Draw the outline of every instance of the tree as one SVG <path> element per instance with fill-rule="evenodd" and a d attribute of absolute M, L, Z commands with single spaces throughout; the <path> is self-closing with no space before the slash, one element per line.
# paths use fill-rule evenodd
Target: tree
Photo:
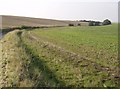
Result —
<path fill-rule="evenodd" d="M 94 26 L 94 21 L 90 21 L 89 24 L 89 26 Z"/>
<path fill-rule="evenodd" d="M 78 26 L 81 26 L 81 24 L 78 24 Z"/>
<path fill-rule="evenodd" d="M 69 24 L 69 26 L 74 26 L 74 24 Z"/>
<path fill-rule="evenodd" d="M 107 19 L 105 20 L 104 20 L 102 24 L 105 25 L 110 25 L 111 23 L 111 21 Z"/>
<path fill-rule="evenodd" d="M 95 24 L 95 26 L 100 26 L 100 23 L 102 22 L 96 21 Z"/>

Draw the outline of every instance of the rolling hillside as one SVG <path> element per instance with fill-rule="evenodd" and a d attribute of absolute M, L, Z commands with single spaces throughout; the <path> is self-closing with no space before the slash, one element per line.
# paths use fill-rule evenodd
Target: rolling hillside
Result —
<path fill-rule="evenodd" d="M 37 27 L 44 26 L 68 26 L 69 23 L 77 24 L 81 22 L 73 21 L 68 21 L 56 20 L 48 19 L 36 18 L 24 17 L 16 16 L 12 16 L 2 15 L 0 19 L 2 19 L 0 21 L 2 21 L 2 27 L 4 28 L 8 28 L 19 27 L 24 25 L 27 26 L 32 26 L 34 27 L 39 26 Z M 83 25 L 86 23 L 82 23 Z"/>

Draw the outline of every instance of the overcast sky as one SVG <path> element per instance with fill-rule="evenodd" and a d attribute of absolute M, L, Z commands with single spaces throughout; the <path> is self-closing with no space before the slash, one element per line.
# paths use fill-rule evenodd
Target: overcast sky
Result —
<path fill-rule="evenodd" d="M 7 15 L 24 16 L 30 17 L 45 18 L 53 19 L 68 20 L 80 20 L 84 19 L 89 20 L 96 20 L 103 21 L 105 19 L 109 19 L 114 22 L 117 22 L 118 20 L 118 2 L 119 0 L 85 0 L 0 0 L 0 15 Z"/>

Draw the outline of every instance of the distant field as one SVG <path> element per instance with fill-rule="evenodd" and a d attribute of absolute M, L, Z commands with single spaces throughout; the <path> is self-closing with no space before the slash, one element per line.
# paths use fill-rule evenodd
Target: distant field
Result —
<path fill-rule="evenodd" d="M 49 19 L 37 18 L 27 17 L 15 16 L 3 15 L 1 16 L 0 17 L 0 27 L 4 28 L 2 29 L 7 28 L 11 28 L 23 26 L 23 25 L 28 26 L 34 27 L 49 26 L 68 26 L 68 24 L 73 23 L 71 24 L 76 24 L 81 23 L 81 25 L 84 25 L 82 26 L 87 25 L 89 24 L 85 22 L 72 21 L 66 20 L 57 20 Z"/>
<path fill-rule="evenodd" d="M 27 31 L 25 30 L 19 31 L 21 30 L 16 30 L 7 34 L 6 35 L 1 41 L 2 46 L 3 44 L 2 55 L 2 59 L 0 59 L 1 62 L 3 66 L 1 68 L 1 72 L 0 76 L 2 79 L 0 82 L 0 86 L 38 86 L 64 86 L 87 87 L 113 87 L 117 86 L 119 77 L 117 73 L 118 65 L 118 59 L 117 61 L 118 53 L 118 28 L 117 24 L 112 24 L 114 25 L 102 26 L 94 26 L 68 27 L 64 27 L 44 28 L 31 30 Z"/>

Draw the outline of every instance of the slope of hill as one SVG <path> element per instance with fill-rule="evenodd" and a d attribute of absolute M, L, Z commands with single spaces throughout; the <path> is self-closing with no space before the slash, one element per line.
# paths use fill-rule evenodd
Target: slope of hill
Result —
<path fill-rule="evenodd" d="M 27 26 L 32 26 L 30 27 L 34 26 L 32 27 L 41 26 L 68 26 L 69 23 L 77 24 L 81 22 L 73 21 L 68 21 L 56 20 L 48 19 L 36 18 L 24 17 L 16 16 L 12 16 L 2 15 L 1 18 L 2 16 L 1 20 L 2 18 L 2 27 L 5 28 L 19 27 L 24 25 Z"/>

